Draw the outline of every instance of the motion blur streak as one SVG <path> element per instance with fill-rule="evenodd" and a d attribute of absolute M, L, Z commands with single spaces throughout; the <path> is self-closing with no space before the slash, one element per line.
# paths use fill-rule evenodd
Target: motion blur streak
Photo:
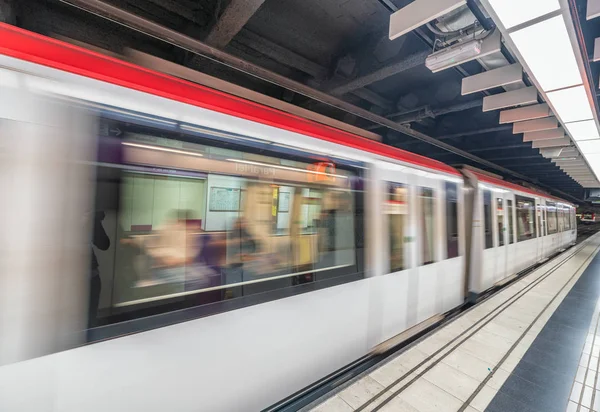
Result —
<path fill-rule="evenodd" d="M 87 277 L 90 248 L 86 235 L 91 215 L 87 212 L 91 207 L 91 183 L 94 177 L 89 161 L 94 155 L 90 130 L 93 125 L 91 119 L 75 107 L 48 96 L 33 92 L 26 87 L 25 74 L 14 73 L 10 81 L 4 75 L 0 87 L 0 235 L 0 365 L 11 363 L 67 349 L 83 342 L 84 319 L 88 282 Z"/>

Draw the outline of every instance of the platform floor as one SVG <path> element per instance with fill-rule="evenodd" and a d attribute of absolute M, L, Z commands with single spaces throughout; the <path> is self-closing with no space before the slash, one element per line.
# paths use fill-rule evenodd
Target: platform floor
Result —
<path fill-rule="evenodd" d="M 600 411 L 600 360 L 600 257 L 597 253 L 600 247 L 600 234 L 596 234 L 543 265 L 534 271 L 408 347 L 397 355 L 361 375 L 319 404 L 305 409 L 315 412 L 390 411 L 399 412 L 485 412 L 575 412 Z"/>

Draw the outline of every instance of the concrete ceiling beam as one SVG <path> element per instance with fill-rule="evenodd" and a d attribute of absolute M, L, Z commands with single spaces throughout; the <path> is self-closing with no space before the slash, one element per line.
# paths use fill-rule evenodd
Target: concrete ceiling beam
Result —
<path fill-rule="evenodd" d="M 232 0 L 228 5 L 216 23 L 205 38 L 205 42 L 210 45 L 221 49 L 225 47 L 236 35 L 254 14 L 263 4 L 265 0 Z"/>

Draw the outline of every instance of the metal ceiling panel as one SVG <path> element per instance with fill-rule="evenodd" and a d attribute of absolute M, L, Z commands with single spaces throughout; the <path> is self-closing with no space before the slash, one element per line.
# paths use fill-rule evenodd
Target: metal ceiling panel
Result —
<path fill-rule="evenodd" d="M 510 107 L 531 104 L 537 102 L 537 89 L 532 86 L 521 89 L 484 97 L 483 102 L 483 112 L 490 111 Z"/>
<path fill-rule="evenodd" d="M 525 133 L 523 139 L 524 142 L 528 142 L 544 140 L 563 138 L 565 135 L 564 129 L 560 126 L 559 128 L 547 130 L 540 131 L 530 132 Z"/>
<path fill-rule="evenodd" d="M 560 139 L 540 140 L 533 142 L 532 147 L 535 148 L 556 147 L 567 146 L 571 145 L 571 140 L 568 138 L 564 138 Z"/>
<path fill-rule="evenodd" d="M 462 83 L 461 94 L 465 95 L 507 85 L 522 82 L 523 72 L 521 64 L 517 63 L 514 64 L 487 71 L 481 73 L 476 75 L 463 78 Z"/>
<path fill-rule="evenodd" d="M 586 16 L 587 20 L 589 20 L 597 17 L 600 16 L 600 0 L 588 0 L 587 3 L 587 11 Z"/>
<path fill-rule="evenodd" d="M 390 16 L 389 33 L 389 39 L 393 40 L 425 24 L 466 4 L 467 0 L 437 0 L 432 2 L 431 0 L 416 0 L 395 12 Z"/>
<path fill-rule="evenodd" d="M 500 124 L 510 123 L 541 118 L 548 117 L 551 113 L 548 104 L 542 103 L 543 104 L 532 105 L 514 109 L 505 110 L 500 112 Z"/>
<path fill-rule="evenodd" d="M 558 120 L 554 117 L 547 117 L 545 118 L 530 120 L 514 123 L 513 128 L 513 133 L 515 134 L 519 133 L 532 132 L 538 131 L 549 130 L 558 128 Z"/>

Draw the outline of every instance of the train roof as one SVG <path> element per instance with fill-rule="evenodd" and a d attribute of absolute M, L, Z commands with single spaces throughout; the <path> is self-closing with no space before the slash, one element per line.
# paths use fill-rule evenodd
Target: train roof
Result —
<path fill-rule="evenodd" d="M 536 189 L 530 188 L 510 182 L 472 170 L 470 170 L 477 178 L 480 181 L 511 190 L 518 191 L 538 196 L 555 200 L 564 203 L 569 204 L 574 206 L 572 203 L 560 198 L 553 196 L 549 194 Z"/>

